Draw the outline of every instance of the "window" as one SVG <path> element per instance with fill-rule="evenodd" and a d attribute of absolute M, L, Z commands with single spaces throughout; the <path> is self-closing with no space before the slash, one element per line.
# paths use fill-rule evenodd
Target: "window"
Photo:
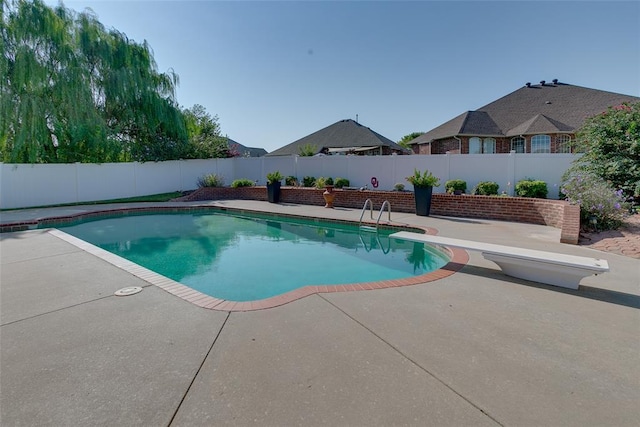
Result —
<path fill-rule="evenodd" d="M 571 153 L 571 136 L 569 135 L 558 135 L 556 138 L 556 152 L 559 153 Z"/>
<path fill-rule="evenodd" d="M 532 137 L 531 144 L 531 153 L 550 153 L 551 137 L 547 135 L 536 135 Z"/>
<path fill-rule="evenodd" d="M 471 137 L 469 140 L 469 154 L 494 153 L 495 153 L 496 143 L 495 138 L 486 138 L 482 139 L 478 137 Z"/>
<path fill-rule="evenodd" d="M 515 151 L 517 153 L 525 153 L 525 139 L 522 137 L 515 137 L 511 139 L 511 151 Z"/>
<path fill-rule="evenodd" d="M 496 152 L 496 140 L 493 138 L 485 138 L 483 142 L 483 153 L 492 153 L 492 154 Z"/>
<path fill-rule="evenodd" d="M 477 137 L 473 137 L 469 139 L 469 154 L 479 154 L 482 152 L 481 143 L 481 139 Z"/>

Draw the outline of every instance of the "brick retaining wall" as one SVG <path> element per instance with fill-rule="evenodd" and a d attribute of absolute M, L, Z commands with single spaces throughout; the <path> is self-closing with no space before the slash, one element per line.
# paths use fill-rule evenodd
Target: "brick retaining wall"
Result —
<path fill-rule="evenodd" d="M 578 205 L 569 205 L 566 201 L 530 198 L 439 194 L 433 194 L 431 213 L 435 215 L 510 221 L 552 226 L 561 229 L 561 243 L 578 244 L 580 221 L 580 210 Z M 333 206 L 361 209 L 366 199 L 371 199 L 375 210 L 379 210 L 384 200 L 389 201 L 394 212 L 415 213 L 415 205 L 413 192 L 364 191 L 335 189 L 336 196 Z M 236 188 L 202 188 L 178 200 L 185 201 L 225 200 L 234 199 L 267 201 L 266 187 L 262 186 Z M 313 188 L 282 187 L 280 201 L 286 203 L 292 203 L 321 206 L 325 204 L 321 190 Z"/>

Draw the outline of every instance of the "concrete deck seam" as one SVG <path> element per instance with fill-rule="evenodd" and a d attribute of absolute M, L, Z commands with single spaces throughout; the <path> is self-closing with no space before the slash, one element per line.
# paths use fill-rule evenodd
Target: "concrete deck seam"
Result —
<path fill-rule="evenodd" d="M 83 250 L 79 248 L 76 247 L 77 250 L 62 253 L 58 253 L 54 255 L 50 255 L 37 257 L 26 259 L 17 260 L 8 262 L 4 262 L 0 264 L 1 265 L 12 265 L 21 263 L 34 261 L 53 258 L 64 256 L 71 254 L 79 253 L 83 252 Z"/>
<path fill-rule="evenodd" d="M 105 296 L 89 300 L 63 307 L 50 311 L 38 314 L 21 319 L 14 320 L 4 324 L 0 324 L 0 327 L 2 327 L 14 324 L 20 322 L 36 318 L 68 309 L 80 306 L 86 304 L 102 300 L 103 299 L 114 297 L 115 298 L 123 298 L 110 294 Z"/>
<path fill-rule="evenodd" d="M 192 387 L 201 370 L 213 349 L 225 326 L 230 316 L 231 312 L 227 312 L 227 314 L 224 320 L 222 325 L 219 330 L 209 348 L 192 379 L 179 402 L 170 420 L 167 425 L 167 427 L 171 426 L 181 407 Z"/>
<path fill-rule="evenodd" d="M 403 357 L 419 369 L 436 380 L 448 389 L 500 426 L 504 427 L 504 424 L 497 420 L 496 418 L 456 390 L 443 380 L 403 352 L 398 348 L 383 338 L 365 325 L 332 302 L 327 299 L 321 294 L 317 294 L 317 295 L 339 311 L 362 327 Z"/>

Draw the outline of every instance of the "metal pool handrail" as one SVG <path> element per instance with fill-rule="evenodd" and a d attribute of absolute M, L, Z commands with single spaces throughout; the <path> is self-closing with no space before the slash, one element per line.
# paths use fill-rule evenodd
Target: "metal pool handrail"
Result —
<path fill-rule="evenodd" d="M 384 212 L 385 205 L 387 207 L 388 217 L 388 222 L 391 222 L 391 209 L 390 202 L 387 200 L 384 201 L 381 207 L 378 217 L 376 221 L 376 227 L 364 226 L 362 224 L 362 220 L 364 215 L 366 211 L 367 205 L 369 205 L 370 211 L 370 217 L 373 221 L 373 205 L 371 199 L 366 199 L 362 210 L 359 222 L 359 227 L 364 230 L 377 231 L 377 227 Z"/>
<path fill-rule="evenodd" d="M 364 215 L 366 210 L 367 204 L 370 206 L 370 217 L 372 221 L 373 219 L 373 205 L 371 199 L 369 199 L 369 198 L 365 200 L 364 205 L 362 209 L 361 216 L 360 215 L 359 225 L 361 225 L 362 221 Z"/>

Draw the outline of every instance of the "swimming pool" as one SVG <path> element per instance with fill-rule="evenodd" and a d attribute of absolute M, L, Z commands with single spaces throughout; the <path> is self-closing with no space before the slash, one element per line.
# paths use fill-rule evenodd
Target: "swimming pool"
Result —
<path fill-rule="evenodd" d="M 95 219 L 57 227 L 65 232 L 183 284 L 204 294 L 228 301 L 253 301 L 277 296 L 305 286 L 326 286 L 394 280 L 420 276 L 440 268 L 449 262 L 448 255 L 428 245 L 388 238 L 393 229 L 380 229 L 376 232 L 364 231 L 353 225 L 304 219 L 283 218 L 267 215 L 209 211 L 205 212 L 170 213 L 120 216 Z"/>

